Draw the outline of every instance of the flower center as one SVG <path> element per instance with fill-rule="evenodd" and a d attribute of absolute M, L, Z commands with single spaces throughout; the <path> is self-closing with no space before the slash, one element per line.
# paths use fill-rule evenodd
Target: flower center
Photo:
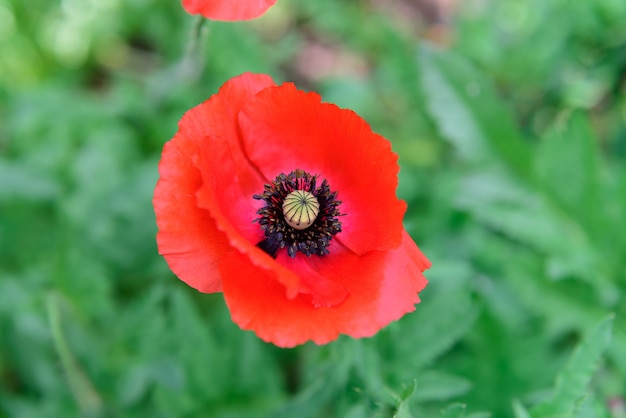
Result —
<path fill-rule="evenodd" d="M 304 190 L 295 190 L 287 195 L 283 202 L 282 208 L 285 219 L 288 225 L 297 230 L 303 230 L 311 226 L 319 214 L 319 203 L 313 194 Z"/>
<path fill-rule="evenodd" d="M 280 249 L 286 248 L 289 256 L 294 258 L 298 251 L 308 256 L 315 254 L 321 256 L 329 253 L 328 246 L 333 236 L 341 231 L 341 224 L 337 217 L 341 215 L 338 208 L 341 202 L 336 200 L 337 192 L 331 190 L 326 180 L 322 181 L 321 185 L 317 186 L 317 177 L 297 168 L 287 175 L 280 173 L 273 182 L 264 186 L 263 194 L 253 196 L 254 199 L 265 201 L 265 206 L 256 212 L 261 216 L 256 219 L 265 235 L 265 239 L 256 244 L 274 258 Z"/>

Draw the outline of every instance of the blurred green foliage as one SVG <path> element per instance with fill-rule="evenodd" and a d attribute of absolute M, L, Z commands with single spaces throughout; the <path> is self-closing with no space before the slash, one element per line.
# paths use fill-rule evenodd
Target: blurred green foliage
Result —
<path fill-rule="evenodd" d="M 282 1 L 257 21 L 233 23 L 207 22 L 204 28 L 182 10 L 178 0 L 0 0 L 0 416 L 13 417 L 488 417 L 625 417 L 626 389 L 626 53 L 626 1 L 502 0 L 466 1 L 429 18 L 420 1 Z M 232 324 L 221 295 L 201 295 L 176 279 L 156 252 L 151 202 L 161 145 L 173 135 L 183 112 L 212 95 L 226 79 L 245 71 L 264 72 L 321 93 L 325 100 L 356 110 L 393 143 L 401 163 L 399 195 L 410 203 L 405 225 L 433 262 L 418 310 L 366 340 L 341 339 L 321 348 L 310 343 L 290 351 L 272 347 Z"/>

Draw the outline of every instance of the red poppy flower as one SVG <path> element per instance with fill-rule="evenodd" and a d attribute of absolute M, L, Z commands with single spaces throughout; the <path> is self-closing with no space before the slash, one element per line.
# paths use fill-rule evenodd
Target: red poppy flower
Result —
<path fill-rule="evenodd" d="M 381 136 L 372 132 L 368 124 L 355 113 L 321 101 L 320 95 L 297 90 L 291 82 L 276 86 L 269 76 L 248 73 L 231 79 L 210 99 L 187 112 L 179 123 L 179 131 L 164 147 L 159 169 L 160 175 L 153 201 L 159 230 L 157 237 L 159 251 L 179 278 L 201 292 L 223 292 L 233 320 L 242 328 L 255 331 L 260 338 L 280 346 L 289 347 L 311 340 L 319 344 L 330 342 L 342 334 L 358 337 L 370 336 L 386 325 L 413 310 L 427 281 L 421 273 L 431 265 L 403 228 L 402 219 L 407 205 L 396 197 L 398 164 L 389 142 Z"/>
<path fill-rule="evenodd" d="M 182 5 L 189 14 L 199 14 L 209 19 L 224 21 L 229 21 L 250 20 L 259 17 L 268 9 L 276 3 L 276 0 L 183 0 Z"/>

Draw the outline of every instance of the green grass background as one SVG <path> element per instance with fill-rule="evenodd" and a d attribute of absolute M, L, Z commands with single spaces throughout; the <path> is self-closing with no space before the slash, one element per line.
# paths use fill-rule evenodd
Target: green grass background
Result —
<path fill-rule="evenodd" d="M 282 0 L 258 21 L 231 23 L 207 22 L 197 38 L 198 19 L 185 14 L 178 0 L 0 0 L 0 417 L 400 417 L 626 417 L 626 371 L 626 3 L 622 0 L 468 0 L 427 14 L 422 2 L 410 0 Z M 288 351 L 267 344 L 232 324 L 221 295 L 202 295 L 176 279 L 157 252 L 151 200 L 162 144 L 173 136 L 182 113 L 212 95 L 226 79 L 245 71 L 263 72 L 322 94 L 324 100 L 355 110 L 392 142 L 401 164 L 399 195 L 409 203 L 405 226 L 434 264 L 418 310 L 363 341 L 343 337 L 325 347 L 309 344 Z"/>

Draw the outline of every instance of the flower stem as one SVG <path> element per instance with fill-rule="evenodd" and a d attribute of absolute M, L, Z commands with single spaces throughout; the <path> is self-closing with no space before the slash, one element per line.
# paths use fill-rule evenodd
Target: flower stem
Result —
<path fill-rule="evenodd" d="M 62 331 L 59 296 L 56 294 L 49 294 L 46 302 L 50 327 L 53 341 L 58 354 L 70 389 L 81 411 L 83 416 L 100 416 L 102 411 L 102 399 L 93 386 L 73 355 Z"/>
<path fill-rule="evenodd" d="M 207 19 L 201 16 L 197 16 L 191 30 L 189 41 L 183 58 L 180 65 L 179 71 L 179 75 L 181 79 L 189 81 L 195 81 L 202 73 L 204 65 L 204 59 L 203 61 L 204 52 L 201 48 L 202 44 L 205 43 L 208 38 L 208 32 Z"/>

